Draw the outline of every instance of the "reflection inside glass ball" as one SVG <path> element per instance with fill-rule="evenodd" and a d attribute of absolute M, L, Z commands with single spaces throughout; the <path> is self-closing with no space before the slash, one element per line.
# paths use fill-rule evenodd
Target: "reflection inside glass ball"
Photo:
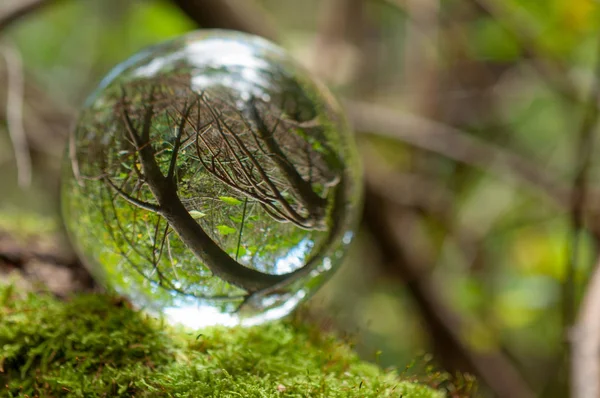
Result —
<path fill-rule="evenodd" d="M 99 280 L 144 309 L 162 315 L 173 322 L 198 327 L 213 324 L 254 324 L 285 316 L 320 285 L 337 264 L 352 238 L 361 194 L 361 176 L 355 146 L 338 107 L 329 92 L 315 81 L 280 48 L 262 39 L 244 34 L 222 31 L 200 31 L 143 51 L 114 69 L 86 103 L 69 144 L 63 172 L 62 197 L 64 219 L 71 240 L 85 262 Z"/>

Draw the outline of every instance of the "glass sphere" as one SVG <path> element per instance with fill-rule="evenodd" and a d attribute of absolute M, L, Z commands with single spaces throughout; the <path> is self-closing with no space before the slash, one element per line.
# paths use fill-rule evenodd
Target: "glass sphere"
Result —
<path fill-rule="evenodd" d="M 361 203 L 362 177 L 355 144 L 340 109 L 330 92 L 315 80 L 281 48 L 261 38 L 236 32 L 208 30 L 195 32 L 142 51 L 113 69 L 85 103 L 65 156 L 61 194 L 64 220 L 70 239 L 86 265 L 101 283 L 129 299 L 134 305 L 178 323 L 193 327 L 215 324 L 256 324 L 285 316 L 321 285 L 337 266 L 352 239 Z"/>

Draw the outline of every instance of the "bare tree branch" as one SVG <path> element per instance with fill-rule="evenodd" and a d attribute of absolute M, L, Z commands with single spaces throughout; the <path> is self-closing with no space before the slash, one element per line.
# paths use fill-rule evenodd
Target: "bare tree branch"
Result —
<path fill-rule="evenodd" d="M 360 67 L 366 61 L 359 54 L 364 48 L 363 44 L 365 36 L 366 24 L 366 0 L 327 0 L 320 3 L 323 11 L 317 36 L 313 48 L 314 53 L 311 62 L 311 70 L 318 76 L 327 81 L 346 82 L 355 78 Z"/>
<path fill-rule="evenodd" d="M 0 32 L 7 28 L 11 24 L 21 18 L 38 9 L 50 4 L 55 0 L 8 0 L 4 0 L 4 4 L 0 6 Z"/>
<path fill-rule="evenodd" d="M 216 275 L 230 283 L 251 292 L 261 291 L 286 281 L 289 276 L 297 275 L 298 271 L 281 275 L 266 274 L 244 266 L 234 260 L 217 244 L 212 240 L 188 212 L 178 196 L 174 186 L 170 185 L 162 173 L 155 157 L 154 149 L 151 143 L 150 134 L 153 118 L 156 114 L 155 105 L 155 86 L 151 87 L 149 95 L 145 99 L 143 109 L 137 109 L 144 114 L 138 114 L 135 120 L 141 120 L 141 127 L 137 129 L 130 115 L 126 102 L 127 96 L 123 89 L 121 113 L 128 133 L 134 142 L 145 180 L 160 208 L 160 213 L 167 221 L 171 227 L 194 254 L 198 258 Z"/>
<path fill-rule="evenodd" d="M 566 270 L 566 275 L 563 285 L 563 331 L 565 335 L 567 358 L 572 357 L 573 364 L 571 378 L 574 383 L 578 382 L 581 375 L 576 371 L 583 371 L 582 374 L 587 375 L 590 369 L 581 368 L 576 365 L 578 358 L 577 342 L 573 342 L 573 352 L 569 356 L 568 334 L 570 328 L 575 320 L 576 306 L 576 289 L 577 285 L 575 279 L 576 269 L 580 260 L 580 243 L 584 230 L 585 216 L 584 212 L 588 196 L 588 179 L 595 142 L 595 135 L 600 115 L 598 104 L 600 100 L 600 38 L 596 53 L 597 57 L 594 83 L 585 106 L 583 119 L 580 127 L 574 161 L 576 165 L 576 173 L 571 194 L 571 217 L 572 235 L 569 244 L 569 257 Z M 596 309 L 595 298 L 599 293 L 594 291 L 598 270 L 596 270 L 587 294 L 590 298 L 584 303 L 582 333 L 586 334 L 596 326 L 596 319 L 600 319 L 600 312 L 593 313 L 592 320 L 587 312 Z M 574 397 L 598 397 L 600 393 L 600 385 L 597 381 L 599 373 L 595 373 L 595 377 L 585 382 L 591 386 L 584 389 L 580 386 L 573 385 L 573 391 L 579 394 Z M 596 350 L 590 352 L 594 358 L 594 362 L 589 363 L 591 369 L 600 370 L 600 352 L 597 345 Z M 580 348 L 600 343 L 600 335 L 596 335 L 596 341 L 592 337 L 584 338 Z M 596 392 L 591 395 L 586 395 L 592 391 Z M 584 357 L 591 355 L 583 353 Z"/>
<path fill-rule="evenodd" d="M 275 40 L 277 35 L 276 30 L 269 19 L 265 17 L 264 11 L 256 4 L 251 0 L 172 0 L 182 11 L 202 28 L 215 28 L 236 30 L 264 37 L 271 40 Z"/>
<path fill-rule="evenodd" d="M 310 183 L 304 180 L 296 168 L 289 161 L 274 137 L 275 132 L 268 128 L 256 108 L 256 104 L 251 100 L 251 117 L 256 124 L 257 135 L 261 137 L 269 151 L 269 158 L 274 162 L 283 178 L 287 181 L 285 188 L 290 188 L 295 194 L 296 203 L 291 202 L 283 196 L 283 188 L 266 169 L 270 163 L 261 163 L 243 139 L 239 137 L 239 132 L 227 122 L 223 114 L 215 110 L 213 106 L 207 100 L 203 99 L 204 104 L 209 111 L 216 127 L 213 131 L 219 134 L 218 141 L 210 143 L 201 136 L 197 136 L 213 155 L 213 161 L 220 162 L 214 155 L 215 151 L 211 147 L 216 144 L 223 144 L 224 150 L 233 161 L 229 168 L 233 175 L 232 179 L 222 165 L 220 173 L 215 167 L 208 167 L 207 170 L 234 189 L 258 200 L 271 211 L 300 227 L 311 229 L 324 227 L 324 221 L 326 201 L 314 192 Z M 242 119 L 242 124 L 254 134 L 254 128 L 248 122 L 244 121 L 245 117 L 235 112 Z M 202 157 L 197 144 L 197 152 L 200 160 L 206 167 L 207 163 Z M 266 185 L 265 189 L 261 188 L 262 184 Z M 308 213 L 306 216 L 300 213 Z M 275 206 L 276 202 L 280 207 Z M 231 120 L 235 122 L 240 120 Z"/>
<path fill-rule="evenodd" d="M 596 398 L 600 396 L 600 344 L 600 258 L 595 268 L 580 309 L 578 320 L 571 333 L 572 347 L 572 357 L 571 372 L 572 376 L 571 395 L 574 398 Z"/>
<path fill-rule="evenodd" d="M 7 78 L 8 83 L 6 101 L 6 110 L 8 130 L 10 135 L 14 151 L 17 167 L 19 186 L 26 187 L 30 185 L 32 172 L 32 165 L 29 145 L 27 139 L 23 123 L 23 109 L 24 103 L 25 85 L 22 61 L 18 52 L 10 46 L 4 45 L 0 50 L 6 64 Z"/>
<path fill-rule="evenodd" d="M 174 174 L 176 170 L 176 163 L 180 148 L 181 144 L 181 140 L 184 130 L 185 124 L 188 118 L 190 112 L 192 108 L 192 105 L 186 105 L 185 110 L 181 116 L 180 114 L 180 122 L 178 123 L 176 140 L 174 146 L 168 171 L 166 178 L 172 183 L 176 186 L 174 180 Z"/>
<path fill-rule="evenodd" d="M 34 78 L 24 71 L 24 110 L 23 127 L 30 148 L 35 151 L 53 156 L 57 156 L 62 151 L 64 142 L 67 136 L 76 112 L 50 96 L 41 88 L 37 86 Z M 0 119 L 8 119 L 6 112 L 9 108 L 5 102 L 11 82 L 7 80 L 8 71 L 4 62 L 0 62 Z"/>
<path fill-rule="evenodd" d="M 407 103 L 411 103 L 411 108 L 422 113 L 432 114 L 437 100 L 436 91 L 440 90 L 440 69 L 438 64 L 440 19 L 440 0 L 407 0 L 402 2 L 404 11 L 406 15 L 406 36 L 404 40 L 403 61 L 404 70 L 402 74 L 404 88 L 403 92 L 408 98 Z"/>
<path fill-rule="evenodd" d="M 135 206 L 136 206 L 154 213 L 161 214 L 161 210 L 159 206 L 154 205 L 137 199 L 129 195 L 118 187 L 108 178 L 102 179 L 112 188 L 116 191 L 119 196 Z"/>
<path fill-rule="evenodd" d="M 413 115 L 364 102 L 352 101 L 346 101 L 346 112 L 355 130 L 362 133 L 385 136 L 399 140 L 413 146 L 442 155 L 451 159 L 477 167 L 485 171 L 494 173 L 503 178 L 511 180 L 516 180 L 538 189 L 550 199 L 563 207 L 567 207 L 569 202 L 568 193 L 564 187 L 558 184 L 553 173 L 544 171 L 528 160 L 506 150 L 464 133 L 458 129 Z"/>
<path fill-rule="evenodd" d="M 574 284 L 575 270 L 578 260 L 578 242 L 584 227 L 584 212 L 589 193 L 588 178 L 592 159 L 592 155 L 595 145 L 595 135 L 600 115 L 598 107 L 600 100 L 600 40 L 598 40 L 597 54 L 598 58 L 595 73 L 595 79 L 585 106 L 583 118 L 579 129 L 577 145 L 574 156 L 575 176 L 571 193 L 571 222 L 574 233 L 571 249 L 571 254 L 567 268 L 567 277 L 565 283 Z M 574 293 L 574 285 L 567 293 L 567 300 L 565 312 L 565 323 L 569 325 L 573 322 L 575 310 Z"/>

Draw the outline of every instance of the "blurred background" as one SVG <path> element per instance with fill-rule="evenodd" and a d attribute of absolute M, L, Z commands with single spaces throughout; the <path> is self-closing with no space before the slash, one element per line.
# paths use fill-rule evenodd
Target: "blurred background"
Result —
<path fill-rule="evenodd" d="M 59 226 L 58 170 L 67 134 L 84 99 L 112 67 L 144 47 L 201 27 L 231 28 L 263 35 L 283 45 L 338 95 L 353 126 L 365 166 L 366 193 L 364 214 L 358 238 L 343 267 L 302 311 L 325 328 L 347 335 L 363 358 L 419 378 L 425 366 L 446 371 L 449 376 L 432 377 L 430 382 L 447 388 L 451 396 L 562 397 L 597 384 L 596 356 L 586 365 L 576 354 L 600 337 L 600 327 L 593 324 L 600 315 L 600 305 L 594 302 L 594 271 L 600 234 L 599 161 L 595 150 L 600 89 L 600 4 L 592 0 L 283 0 L 55 0 L 1 0 L 0 15 L 0 269 L 10 263 L 28 280 L 41 280 L 59 295 L 91 287 L 90 280 L 81 280 L 55 270 L 17 269 L 23 255 L 9 232 L 17 224 L 31 232 L 22 238 L 40 250 L 70 258 L 64 238 L 47 245 L 35 237 Z M 589 327 L 588 339 L 579 345 L 575 331 Z M 587 369 L 591 374 L 578 378 L 578 369 Z M 77 262 L 65 260 L 73 273 Z M 470 374 L 480 384 L 475 392 Z"/>

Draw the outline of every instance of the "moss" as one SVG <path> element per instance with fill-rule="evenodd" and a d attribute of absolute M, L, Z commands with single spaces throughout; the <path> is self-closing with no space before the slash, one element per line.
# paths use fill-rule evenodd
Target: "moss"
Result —
<path fill-rule="evenodd" d="M 309 326 L 286 322 L 251 328 L 209 328 L 197 333 L 173 328 L 130 308 L 126 302 L 106 295 L 80 295 L 64 303 L 46 295 L 20 294 L 13 288 L 0 286 L 0 395 L 53 397 L 62 396 L 120 396 L 265 397 L 436 397 L 444 395 L 423 385 L 401 380 L 393 373 L 386 372 L 373 365 L 360 361 L 346 344 Z"/>

